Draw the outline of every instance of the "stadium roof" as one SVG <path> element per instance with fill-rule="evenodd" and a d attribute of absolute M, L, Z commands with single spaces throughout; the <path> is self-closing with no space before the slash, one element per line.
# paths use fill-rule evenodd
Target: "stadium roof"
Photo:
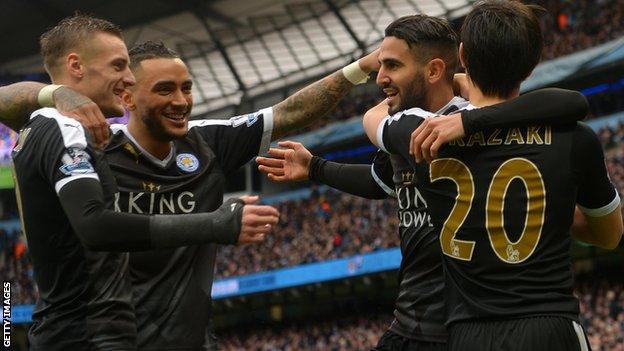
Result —
<path fill-rule="evenodd" d="M 195 82 L 195 114 L 239 104 L 260 94 L 290 85 L 334 70 L 377 45 L 383 36 L 383 30 L 390 21 L 406 14 L 419 13 L 450 18 L 460 17 L 469 10 L 470 0 L 259 0 L 252 1 L 240 0 L 153 0 L 148 2 L 132 0 L 28 0 L 3 0 L 4 10 L 0 16 L 3 34 L 0 39 L 0 72 L 14 74 L 42 72 L 42 65 L 37 53 L 39 35 L 64 17 L 78 11 L 109 19 L 123 27 L 128 45 L 147 40 L 161 40 L 181 54 L 187 63 Z"/>

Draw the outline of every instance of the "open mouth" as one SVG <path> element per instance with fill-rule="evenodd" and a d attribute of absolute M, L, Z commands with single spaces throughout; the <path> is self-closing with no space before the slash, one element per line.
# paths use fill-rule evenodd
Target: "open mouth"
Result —
<path fill-rule="evenodd" d="M 383 91 L 386 96 L 387 100 L 391 100 L 398 95 L 398 91 L 396 89 L 392 88 L 387 88 L 383 89 Z"/>
<path fill-rule="evenodd" d="M 116 97 L 117 98 L 120 100 L 122 99 L 122 93 L 124 92 L 123 88 L 122 90 L 114 90 L 113 93 Z"/>
<path fill-rule="evenodd" d="M 181 113 L 177 114 L 173 113 L 166 113 L 168 114 L 163 114 L 166 118 L 177 122 L 184 121 L 186 118 L 186 113 Z"/>
<path fill-rule="evenodd" d="M 392 88 L 386 88 L 382 90 L 386 95 L 388 97 L 392 97 L 397 95 L 398 93 L 398 91 L 396 89 Z"/>

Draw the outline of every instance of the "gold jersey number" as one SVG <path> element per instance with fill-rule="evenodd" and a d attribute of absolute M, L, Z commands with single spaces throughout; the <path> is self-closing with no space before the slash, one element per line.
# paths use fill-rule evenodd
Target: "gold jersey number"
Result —
<path fill-rule="evenodd" d="M 504 262 L 511 264 L 521 263 L 529 258 L 535 250 L 539 241 L 544 223 L 545 211 L 545 189 L 541 173 L 534 163 L 524 158 L 513 158 L 503 163 L 494 174 L 489 186 L 485 207 L 485 222 L 490 244 L 497 257 Z M 457 188 L 457 194 L 453 208 L 444 223 L 440 235 L 441 248 L 444 254 L 459 260 L 471 261 L 475 245 L 474 241 L 455 239 L 456 235 L 472 208 L 475 189 L 474 181 L 471 170 L 461 161 L 453 158 L 445 158 L 433 161 L 430 168 L 430 178 L 432 182 L 444 179 L 448 179 L 454 182 Z M 527 198 L 524 228 L 518 240 L 514 242 L 510 241 L 504 226 L 504 217 L 505 199 L 509 186 L 516 178 L 523 183 Z"/>

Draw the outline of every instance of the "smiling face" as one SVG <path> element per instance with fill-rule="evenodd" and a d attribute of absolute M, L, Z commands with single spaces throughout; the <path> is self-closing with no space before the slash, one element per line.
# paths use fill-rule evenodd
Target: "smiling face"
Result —
<path fill-rule="evenodd" d="M 153 137 L 161 141 L 169 141 L 184 137 L 188 130 L 188 121 L 193 104 L 192 91 L 192 81 L 186 65 L 179 58 L 154 58 L 141 61 L 135 70 L 137 81 L 136 85 L 124 93 L 124 102 L 131 113 L 140 119 L 141 123 L 145 125 Z"/>
<path fill-rule="evenodd" d="M 76 90 L 93 100 L 100 108 L 106 117 L 124 115 L 124 111 L 121 99 L 121 95 L 127 87 L 131 86 L 135 83 L 135 79 L 128 66 L 129 60 L 127 49 L 123 39 L 108 33 L 101 32 L 93 34 L 88 42 L 80 50 L 80 67 L 79 80 L 76 84 Z"/>
<path fill-rule="evenodd" d="M 388 113 L 393 114 L 400 111 L 414 107 L 425 107 L 427 89 L 424 74 L 424 67 L 418 61 L 414 54 L 410 49 L 406 41 L 392 36 L 389 36 L 384 38 L 380 48 L 379 59 L 381 66 L 377 76 L 377 85 L 380 86 L 387 97 L 386 101 L 388 105 Z"/>

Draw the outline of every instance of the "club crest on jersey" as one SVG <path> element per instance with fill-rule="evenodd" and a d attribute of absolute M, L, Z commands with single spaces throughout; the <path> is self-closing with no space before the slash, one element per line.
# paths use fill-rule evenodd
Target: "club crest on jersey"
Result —
<path fill-rule="evenodd" d="M 179 168 L 183 171 L 188 172 L 192 172 L 196 171 L 199 167 L 199 161 L 195 155 L 187 153 L 185 153 L 177 155 L 176 159 L 176 163 Z"/>
<path fill-rule="evenodd" d="M 59 169 L 63 174 L 68 175 L 72 175 L 93 173 L 94 169 L 90 162 L 90 156 L 85 150 L 77 148 L 68 148 L 67 153 L 62 157 L 62 161 L 63 165 Z"/>

